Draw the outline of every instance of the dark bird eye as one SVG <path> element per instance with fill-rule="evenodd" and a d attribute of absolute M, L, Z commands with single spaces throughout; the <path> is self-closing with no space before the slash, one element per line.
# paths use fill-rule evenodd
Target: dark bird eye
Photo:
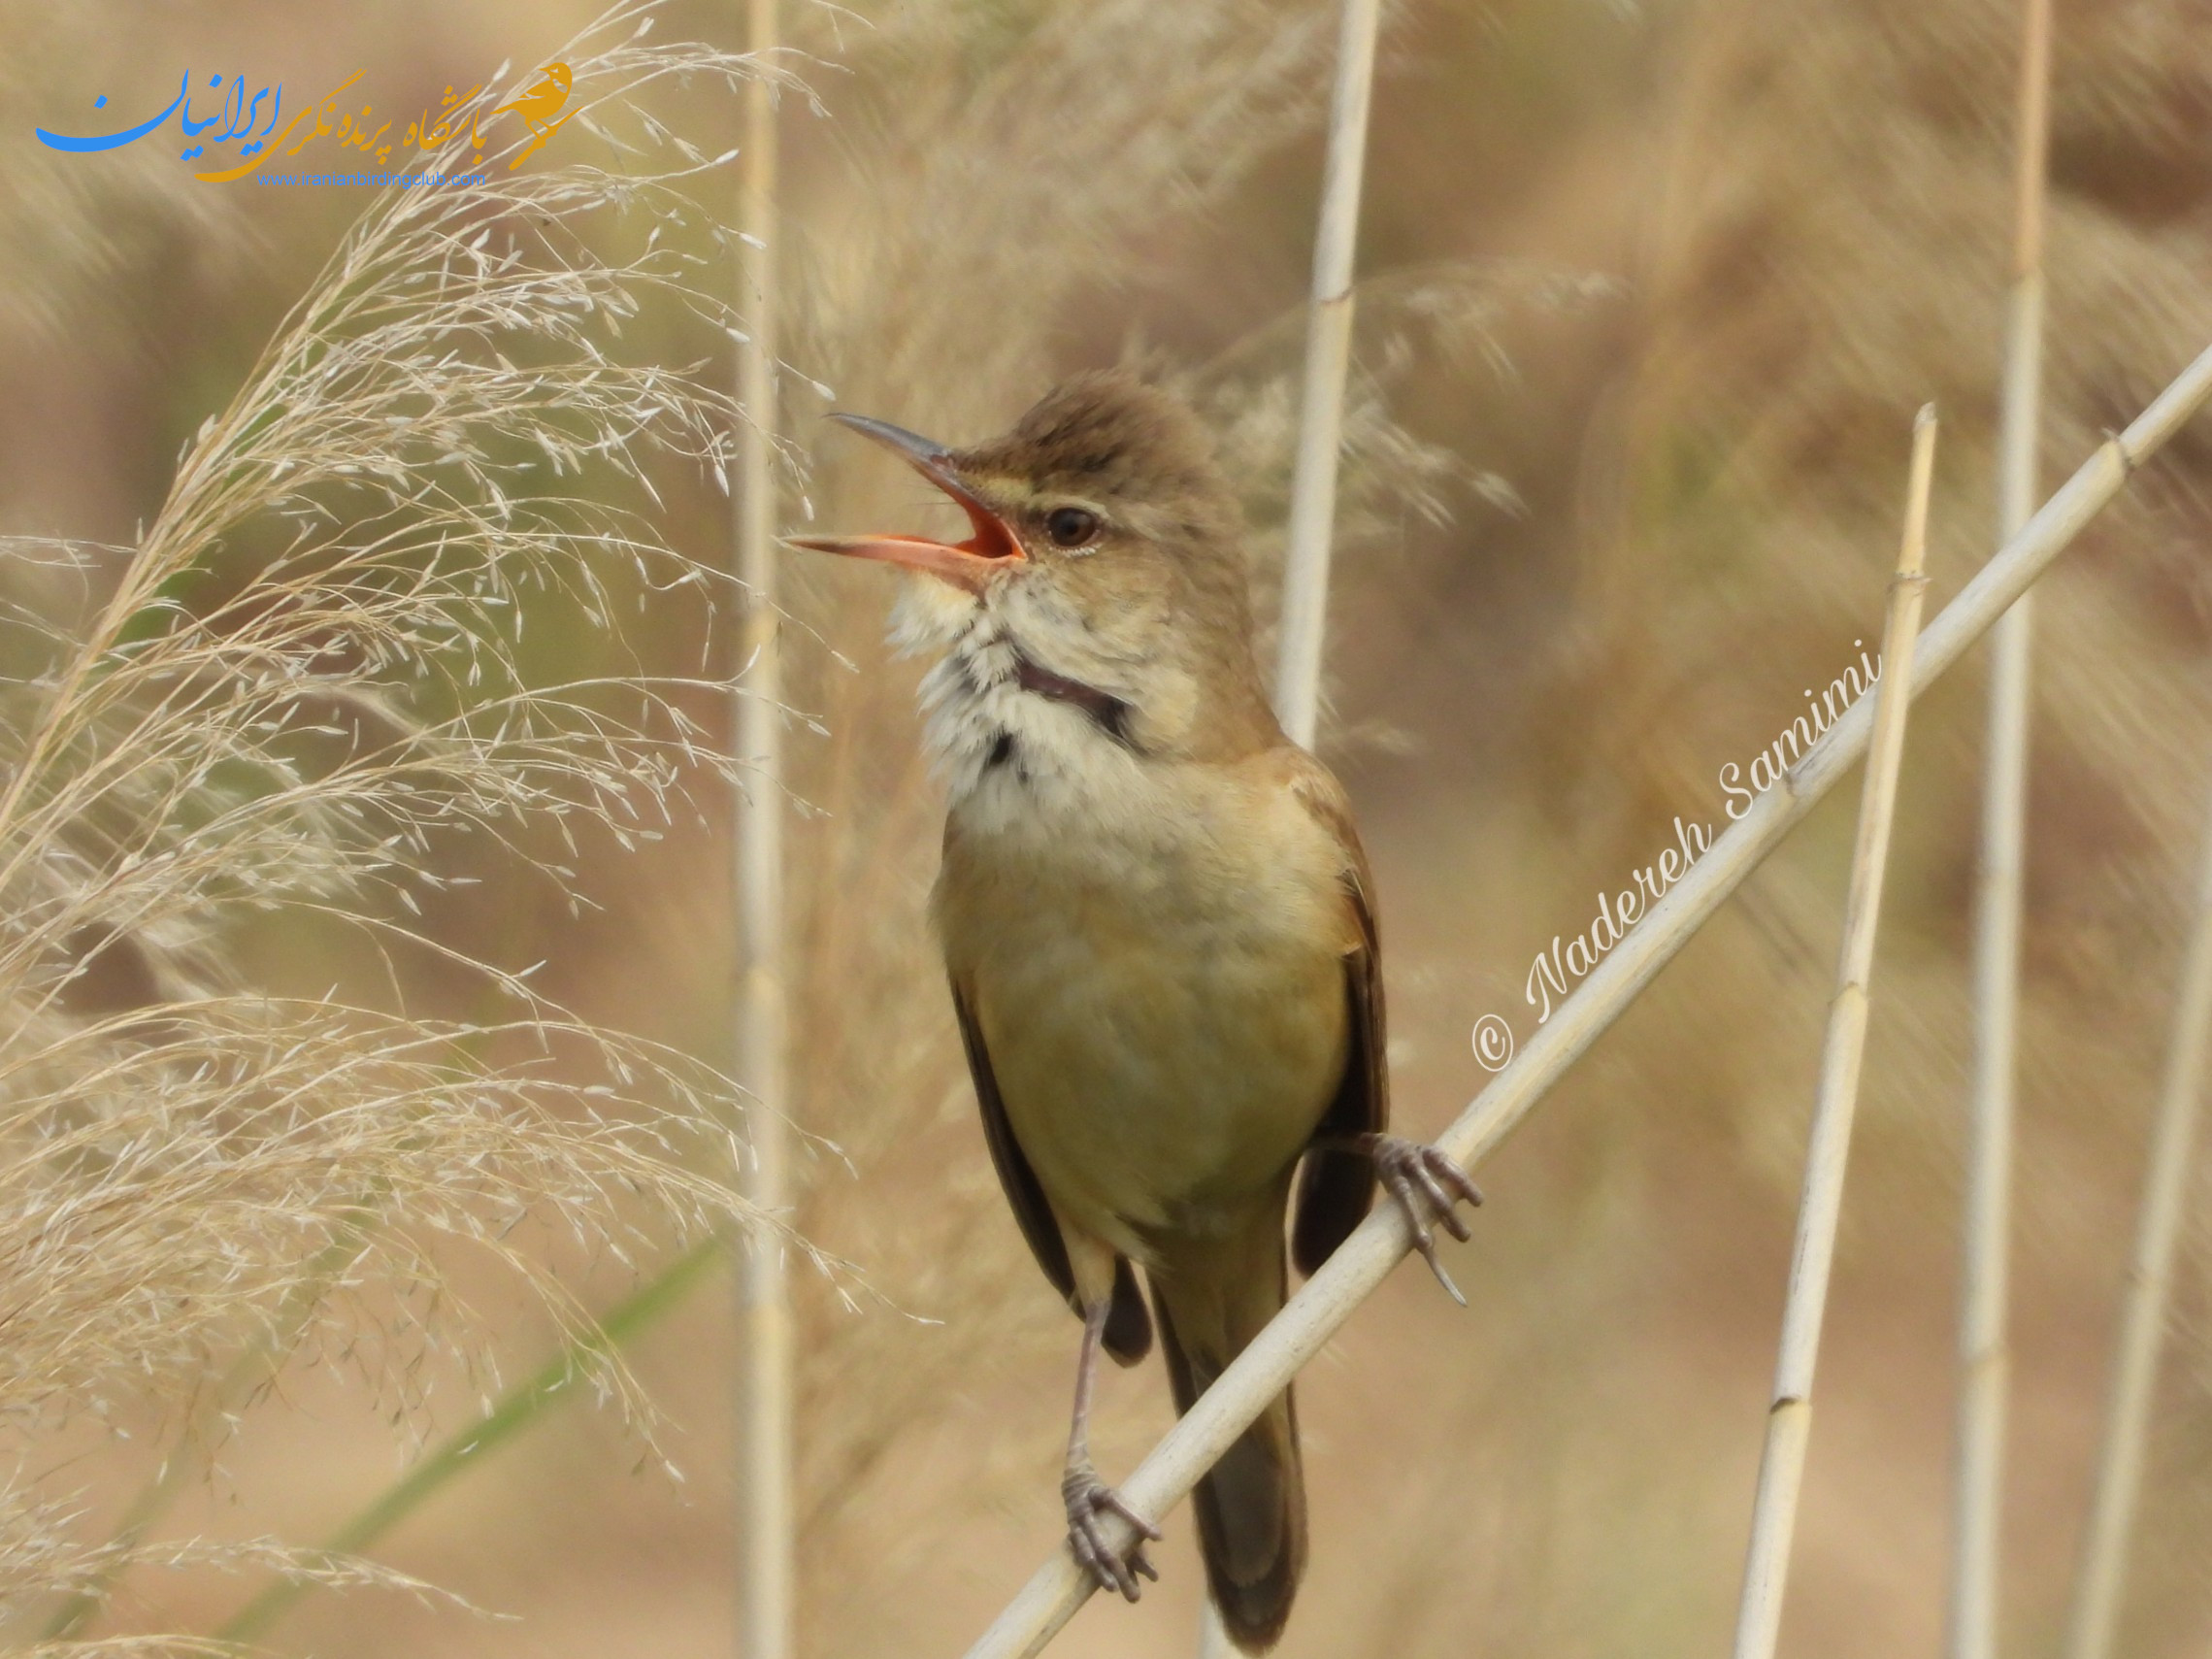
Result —
<path fill-rule="evenodd" d="M 1051 512 L 1044 520 L 1047 535 L 1055 546 L 1071 548 L 1082 546 L 1095 538 L 1101 526 L 1100 515 L 1085 509 L 1074 507 L 1062 507 Z"/>

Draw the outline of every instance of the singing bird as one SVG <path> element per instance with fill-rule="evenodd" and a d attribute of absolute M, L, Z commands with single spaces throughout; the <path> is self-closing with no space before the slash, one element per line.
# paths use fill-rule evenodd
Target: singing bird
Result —
<path fill-rule="evenodd" d="M 1431 1223 L 1469 1237 L 1453 1200 L 1481 1201 L 1468 1176 L 1436 1149 L 1389 1136 L 1382 985 L 1370 877 L 1342 788 L 1323 765 L 1285 737 L 1270 711 L 1255 659 L 1239 510 L 1197 416 L 1171 395 L 1117 371 L 1060 384 L 998 440 L 952 449 L 874 418 L 834 417 L 889 448 L 965 510 L 973 535 L 956 545 L 905 535 L 792 539 L 794 544 L 918 572 L 897 613 L 903 642 L 943 653 L 921 687 L 927 738 L 948 785 L 949 809 L 932 909 L 991 1157 L 1031 1251 L 1084 1324 L 1063 1489 L 1073 1553 L 1100 1583 L 1135 1601 L 1156 1529 L 1099 1477 L 1086 1446 L 1098 1352 L 1131 1366 L 1149 1351 L 1153 1326 L 1135 1270 L 1147 1279 L 1177 1410 L 1185 1410 L 1284 1304 L 1288 1257 L 1310 1274 L 1366 1215 L 1380 1173 L 1438 1277 Z M 1294 1401 L 1286 1391 L 1200 1481 L 1194 1499 L 1209 1588 L 1228 1633 L 1245 1652 L 1263 1652 L 1281 1634 L 1305 1559 L 1306 1525 Z M 1110 1513 L 1139 1535 L 1116 1548 Z"/>

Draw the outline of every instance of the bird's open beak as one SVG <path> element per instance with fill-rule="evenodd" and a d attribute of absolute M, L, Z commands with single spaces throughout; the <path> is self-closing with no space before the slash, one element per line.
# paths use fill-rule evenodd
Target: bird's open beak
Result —
<path fill-rule="evenodd" d="M 991 573 L 1027 559 L 1018 539 L 1002 518 L 966 485 L 948 463 L 948 448 L 890 423 L 858 415 L 834 413 L 830 417 L 889 448 L 965 510 L 974 530 L 970 540 L 951 545 L 911 536 L 892 535 L 818 538 L 787 537 L 792 546 L 887 562 L 938 577 L 973 593 L 979 593 Z"/>

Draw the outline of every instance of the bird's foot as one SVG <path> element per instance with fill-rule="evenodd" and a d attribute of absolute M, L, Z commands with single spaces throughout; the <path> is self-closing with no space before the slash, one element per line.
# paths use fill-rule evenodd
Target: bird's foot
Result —
<path fill-rule="evenodd" d="M 1361 1137 L 1380 1179 L 1406 1216 L 1416 1247 L 1441 1285 L 1464 1308 L 1467 1301 L 1437 1258 L 1432 1222 L 1439 1223 L 1459 1241 L 1468 1242 L 1471 1232 L 1454 1208 L 1460 1199 L 1480 1207 L 1484 1197 L 1468 1174 L 1437 1147 L 1392 1135 L 1376 1134 Z"/>
<path fill-rule="evenodd" d="M 1143 1553 L 1146 1541 L 1160 1541 L 1162 1533 L 1108 1486 L 1086 1462 L 1069 1466 L 1062 1482 L 1071 1547 L 1077 1563 L 1092 1575 L 1102 1588 L 1119 1593 L 1132 1603 L 1140 1599 L 1139 1576 L 1157 1581 L 1158 1575 Z M 1137 1531 L 1127 1546 L 1115 1546 L 1106 1516 L 1117 1515 Z"/>

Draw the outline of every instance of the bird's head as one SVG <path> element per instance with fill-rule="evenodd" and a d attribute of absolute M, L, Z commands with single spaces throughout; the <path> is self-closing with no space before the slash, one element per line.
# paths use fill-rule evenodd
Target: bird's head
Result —
<path fill-rule="evenodd" d="M 1254 664 L 1239 510 L 1198 417 L 1178 399 L 1121 371 L 1079 375 L 1051 390 L 1003 436 L 966 448 L 949 448 L 881 421 L 851 415 L 834 416 L 894 451 L 964 510 L 972 534 L 957 543 L 901 534 L 791 539 L 798 546 L 893 564 L 923 576 L 908 614 L 910 631 L 947 641 L 978 636 L 978 621 L 1033 668 L 1124 703 L 1145 747 L 1194 754 L 1272 731 Z"/>

